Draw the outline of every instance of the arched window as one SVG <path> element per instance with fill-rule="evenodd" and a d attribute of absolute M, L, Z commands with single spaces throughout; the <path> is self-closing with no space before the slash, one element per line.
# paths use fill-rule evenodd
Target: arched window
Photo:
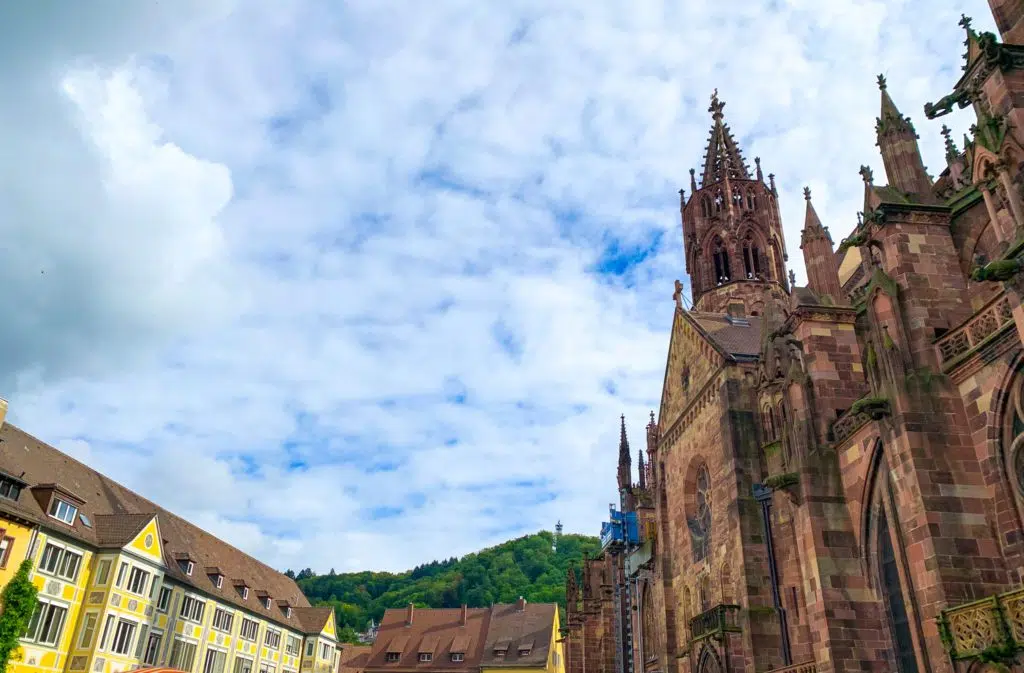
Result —
<path fill-rule="evenodd" d="M 728 253 L 721 238 L 716 236 L 712 246 L 715 276 L 715 282 L 720 285 L 730 280 L 730 271 Z"/>
<path fill-rule="evenodd" d="M 656 621 L 654 617 L 654 606 L 651 599 L 650 586 L 648 582 L 644 587 L 641 600 L 642 620 L 642 631 L 641 635 L 642 641 L 643 657 L 645 662 L 654 659 L 658 656 L 658 640 L 656 626 Z"/>
<path fill-rule="evenodd" d="M 717 212 L 721 211 L 722 207 L 724 204 L 724 198 L 720 189 L 715 193 L 714 201 L 715 211 Z"/>
<path fill-rule="evenodd" d="M 1018 370 L 1008 391 L 1003 421 L 1003 441 L 1004 453 L 1009 461 L 1008 470 L 1018 489 L 1024 493 L 1024 435 L 1024 374 Z"/>
<path fill-rule="evenodd" d="M 911 634 L 909 619 L 904 601 L 902 586 L 899 575 L 889 522 L 884 507 L 878 508 L 877 533 L 877 549 L 879 584 L 887 609 L 899 673 L 917 673 L 917 664 Z"/>
<path fill-rule="evenodd" d="M 711 609 L 711 596 L 710 581 L 709 577 L 706 575 L 701 578 L 699 585 L 699 592 L 700 608 L 701 612 L 705 612 Z"/>
<path fill-rule="evenodd" d="M 890 471 L 881 444 L 877 444 L 869 471 L 870 488 L 866 537 L 869 541 L 868 546 L 872 578 L 885 616 L 897 666 L 898 673 L 918 673 L 911 624 L 904 598 L 905 592 L 902 582 L 896 548 L 899 538 L 899 520 L 888 518 L 896 509 L 890 478 Z"/>
<path fill-rule="evenodd" d="M 743 195 L 738 191 L 732 192 L 732 198 L 734 206 L 738 209 L 742 209 L 743 203 Z"/>
<path fill-rule="evenodd" d="M 700 201 L 701 205 L 701 213 L 703 217 L 710 217 L 712 213 L 711 206 L 711 202 L 708 196 L 706 194 L 702 196 Z"/>
<path fill-rule="evenodd" d="M 774 441 L 776 434 L 775 425 L 773 415 L 770 407 L 765 407 L 762 411 L 762 421 L 764 428 L 765 436 L 768 441 Z"/>
<path fill-rule="evenodd" d="M 746 202 L 748 210 L 755 210 L 757 206 L 756 196 L 752 190 L 747 190 L 746 195 Z"/>
<path fill-rule="evenodd" d="M 760 277 L 761 271 L 761 252 L 753 238 L 752 234 L 748 233 L 745 238 L 743 244 L 743 257 L 745 273 L 747 279 L 754 279 Z"/>
<path fill-rule="evenodd" d="M 691 544 L 694 562 L 698 563 L 707 559 L 710 550 L 711 516 L 711 486 L 710 475 L 706 464 L 702 464 L 697 468 L 693 496 L 694 510 L 688 518 L 688 525 L 690 530 Z"/>

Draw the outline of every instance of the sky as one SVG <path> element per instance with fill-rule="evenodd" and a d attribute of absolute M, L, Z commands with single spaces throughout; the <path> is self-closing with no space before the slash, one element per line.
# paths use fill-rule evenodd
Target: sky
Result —
<path fill-rule="evenodd" d="M 942 121 L 960 138 L 971 122 L 969 110 L 928 122 L 921 107 L 947 94 L 961 73 L 964 11 L 979 29 L 995 29 L 984 0 L 749 0 L 739 3 L 698 0 L 350 0 L 61 1 L 0 2 L 0 283 L 0 395 L 10 401 L 8 420 L 278 568 L 400 570 L 564 523 L 567 532 L 596 534 L 614 496 L 620 413 L 625 415 L 634 453 L 645 446 L 644 427 L 660 399 L 677 278 L 685 281 L 678 193 L 701 163 L 711 119 L 706 107 L 715 87 L 747 160 L 776 175 L 791 265 L 801 283 L 805 277 L 799 246 L 806 184 L 836 242 L 853 228 L 862 197 L 861 164 L 884 176 L 874 137 L 880 72 L 901 111 L 913 118 L 931 174 L 943 170 Z"/>

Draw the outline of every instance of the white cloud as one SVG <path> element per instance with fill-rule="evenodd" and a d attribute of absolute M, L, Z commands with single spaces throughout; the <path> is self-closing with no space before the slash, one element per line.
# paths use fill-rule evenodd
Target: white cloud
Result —
<path fill-rule="evenodd" d="M 791 264 L 802 278 L 799 246 L 804 184 L 813 186 L 816 209 L 837 238 L 852 228 L 862 191 L 857 169 L 866 162 L 882 174 L 873 137 L 879 98 L 874 75 L 885 72 L 895 101 L 917 124 L 926 161 L 937 175 L 943 162 L 939 124 L 923 120 L 922 104 L 945 95 L 959 74 L 962 10 L 991 27 L 984 1 L 962 0 L 937 9 L 926 0 L 743 3 L 647 2 L 480 3 L 450 0 L 410 13 L 405 3 L 366 0 L 347 4 L 246 2 L 233 7 L 177 3 L 172 17 L 120 8 L 60 18 L 24 12 L 0 24 L 19 30 L 20 57 L 6 60 L 0 81 L 19 93 L 0 103 L 5 128 L 0 217 L 9 230 L 3 251 L 5 373 L 14 421 L 279 567 L 395 569 L 456 554 L 564 520 L 568 530 L 595 533 L 613 492 L 619 413 L 627 413 L 635 453 L 644 445 L 643 425 L 661 390 L 674 278 L 684 278 L 677 191 L 703 159 L 709 93 L 717 86 L 745 155 L 778 177 Z M 622 278 L 598 274 L 593 266 L 615 248 L 647 251 L 643 261 Z M 963 112 L 947 120 L 959 133 L 970 121 Z"/>

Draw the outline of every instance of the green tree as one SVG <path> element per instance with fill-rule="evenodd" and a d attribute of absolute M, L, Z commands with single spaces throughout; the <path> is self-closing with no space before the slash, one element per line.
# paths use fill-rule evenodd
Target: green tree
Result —
<path fill-rule="evenodd" d="M 514 602 L 520 595 L 532 602 L 554 602 L 564 606 L 564 584 L 569 565 L 579 567 L 584 557 L 597 555 L 600 547 L 598 538 L 576 535 L 561 535 L 557 550 L 552 549 L 553 535 L 544 530 L 463 557 L 425 563 L 403 573 L 368 572 L 317 574 L 306 568 L 296 576 L 299 586 L 313 604 L 333 607 L 339 630 L 351 629 L 342 640 L 364 630 L 371 618 L 379 622 L 387 608 L 403 608 L 409 603 L 432 608 L 454 608 L 464 603 L 471 607 L 487 607 L 496 602 Z"/>
<path fill-rule="evenodd" d="M 13 577 L 0 593 L 0 655 L 0 671 L 6 671 L 10 660 L 16 655 L 20 647 L 20 638 L 24 633 L 38 605 L 37 589 L 30 580 L 31 561 L 27 558 L 21 564 Z"/>

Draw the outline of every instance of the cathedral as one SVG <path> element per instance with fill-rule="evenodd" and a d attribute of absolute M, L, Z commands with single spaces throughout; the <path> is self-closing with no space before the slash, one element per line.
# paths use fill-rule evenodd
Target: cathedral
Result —
<path fill-rule="evenodd" d="M 602 554 L 568 573 L 565 639 L 568 673 L 953 672 L 1024 671 L 1024 0 L 989 0 L 1000 35 L 976 31 L 965 16 L 966 49 L 962 76 L 923 110 L 929 120 L 968 107 L 977 119 L 958 146 L 945 126 L 945 167 L 936 179 L 924 167 L 914 126 L 882 76 L 876 129 L 884 176 L 862 167 L 864 202 L 854 230 L 836 246 L 816 212 L 808 189 L 800 247 L 807 270 L 808 287 L 796 287 L 785 243 L 774 175 L 764 176 L 759 158 L 748 164 L 727 123 L 717 91 L 710 101 L 711 128 L 702 168 L 679 193 L 685 261 L 694 306 L 684 306 L 678 280 L 660 407 L 646 427 L 645 444 L 634 454 L 622 420 L 617 475 L 619 498 L 602 530 Z"/>

